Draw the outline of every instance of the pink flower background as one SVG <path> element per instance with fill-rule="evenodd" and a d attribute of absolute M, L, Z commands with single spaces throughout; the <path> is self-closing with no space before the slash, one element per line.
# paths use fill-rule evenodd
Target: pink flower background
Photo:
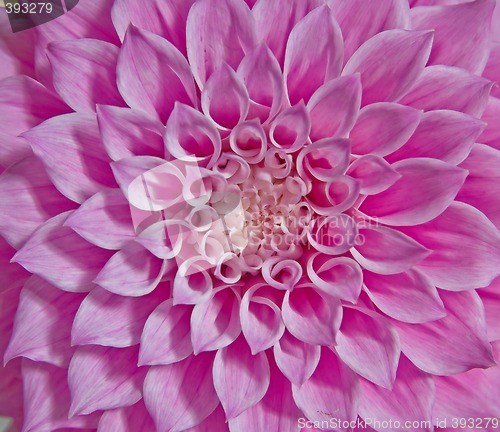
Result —
<path fill-rule="evenodd" d="M 326 430 L 344 430 L 331 420 L 416 422 L 395 430 L 381 423 L 374 430 L 430 431 L 459 418 L 474 420 L 467 429 L 495 430 L 500 416 L 500 107 L 500 8 L 493 0 L 153 0 L 84 0 L 62 17 L 34 29 L 12 34 L 5 11 L 0 9 L 0 346 L 4 364 L 0 371 L 0 416 L 13 418 L 11 431 L 189 432 L 299 432 L 299 418 Z"/>

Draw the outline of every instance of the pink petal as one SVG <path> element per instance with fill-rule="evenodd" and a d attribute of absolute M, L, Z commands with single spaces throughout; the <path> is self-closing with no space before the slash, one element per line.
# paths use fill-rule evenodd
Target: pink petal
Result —
<path fill-rule="evenodd" d="M 290 33 L 300 20 L 316 7 L 321 4 L 321 1 L 313 0 L 292 0 L 285 2 L 278 0 L 258 0 L 252 10 L 252 14 L 255 19 L 257 33 L 271 50 L 278 62 L 282 65 L 284 61 L 286 45 Z M 288 19 L 282 19 L 284 15 Z"/>
<path fill-rule="evenodd" d="M 213 283 L 210 273 L 206 270 L 212 266 L 206 261 L 195 257 L 184 261 L 178 269 L 173 281 L 173 296 L 174 304 L 200 304 L 210 298 L 212 294 Z"/>
<path fill-rule="evenodd" d="M 8 131 L 10 135 L 16 136 L 38 125 L 47 119 L 67 113 L 71 111 L 59 98 L 58 96 L 33 79 L 22 75 L 10 77 L 0 81 L 0 129 L 4 132 Z"/>
<path fill-rule="evenodd" d="M 240 320 L 243 334 L 250 348 L 253 355 L 272 347 L 281 337 L 285 329 L 281 316 L 281 309 L 271 300 L 261 295 L 255 294 L 259 287 L 257 286 L 248 290 L 245 294 L 242 299 L 240 311 Z"/>
<path fill-rule="evenodd" d="M 400 335 L 402 350 L 407 357 L 420 369 L 426 372 L 437 375 L 450 375 L 465 372 L 474 368 L 486 368 L 495 365 L 491 346 L 487 339 L 484 309 L 479 296 L 475 290 L 460 292 L 454 292 L 440 291 L 440 295 L 446 309 L 447 315 L 439 320 L 421 324 L 408 324 L 397 321 L 393 321 Z"/>
<path fill-rule="evenodd" d="M 270 376 L 270 380 L 269 387 L 265 395 L 260 402 L 246 410 L 237 417 L 229 420 L 229 425 L 231 432 L 265 431 L 282 432 L 287 432 L 297 430 L 297 420 L 300 414 L 299 410 L 294 401 L 289 381 L 282 375 L 274 363 L 271 356 L 269 356 Z"/>
<path fill-rule="evenodd" d="M 109 257 L 111 253 L 90 244 L 68 227 L 64 227 L 64 223 L 70 212 L 66 212 L 52 218 L 40 226 L 14 257 L 12 261 L 17 262 L 32 273 L 40 276 L 48 282 L 65 291 L 82 292 L 90 291 L 94 287 L 93 280 Z"/>
<path fill-rule="evenodd" d="M 432 44 L 433 32 L 425 31 L 389 30 L 375 35 L 362 45 L 353 55 L 347 63 L 342 73 L 344 75 L 349 75 L 360 71 L 363 90 L 362 106 L 381 101 L 393 102 L 399 99 L 409 90 L 423 70 L 428 59 Z M 385 61 L 381 62 L 382 57 Z"/>
<path fill-rule="evenodd" d="M 14 328 L 11 339 L 4 356 L 5 363 L 14 358 L 20 356 L 36 361 L 41 361 L 62 367 L 67 367 L 73 353 L 70 341 L 70 331 L 73 320 L 84 296 L 78 294 L 66 293 L 52 286 L 37 276 L 32 276 L 26 283 L 22 290 L 19 304 L 14 322 Z"/>
<path fill-rule="evenodd" d="M 281 371 L 291 383 L 300 386 L 310 378 L 314 372 L 320 359 L 321 349 L 320 345 L 313 345 L 305 343 L 291 335 L 287 330 L 274 348 L 274 355 L 277 365 Z"/>
<path fill-rule="evenodd" d="M 351 140 L 352 152 L 360 155 L 371 154 L 381 156 L 386 156 L 404 145 L 414 133 L 421 119 L 421 112 L 415 109 L 399 104 L 382 102 L 368 105 L 361 110 L 356 123 L 349 136 Z"/>
<path fill-rule="evenodd" d="M 26 139 L 19 136 L 13 136 L 7 132 L 0 131 L 0 173 L 2 173 L 4 169 L 32 155 L 31 147 Z"/>
<path fill-rule="evenodd" d="M 406 271 L 423 260 L 430 254 L 429 250 L 409 237 L 396 230 L 382 226 L 373 228 L 363 228 L 359 230 L 359 235 L 361 239 L 361 244 L 351 249 L 351 253 L 361 266 L 370 271 L 380 274 L 394 274 Z"/>
<path fill-rule="evenodd" d="M 233 69 L 224 63 L 220 68 L 216 69 L 207 81 L 201 96 L 201 105 L 204 113 L 209 118 L 220 128 L 225 130 L 231 129 L 247 117 L 249 106 L 249 96 L 246 88 Z M 223 87 L 224 91 L 220 92 Z"/>
<path fill-rule="evenodd" d="M 97 103 L 122 106 L 124 102 L 119 93 L 116 84 L 116 67 L 119 50 L 114 44 L 94 39 L 80 39 L 50 43 L 47 48 L 47 54 L 52 67 L 54 87 L 63 100 L 74 110 L 78 112 L 95 112 Z"/>
<path fill-rule="evenodd" d="M 0 294 L 14 287 L 22 286 L 30 274 L 24 270 L 21 266 L 11 261 L 16 251 L 13 247 L 6 243 L 4 239 L 0 237 Z"/>
<path fill-rule="evenodd" d="M 139 298 L 119 296 L 97 287 L 89 293 L 80 306 L 72 324 L 71 339 L 73 345 L 86 345 L 93 344 L 120 348 L 135 345 L 140 342 L 142 331 L 147 319 L 163 298 L 162 293 L 156 292 Z"/>
<path fill-rule="evenodd" d="M 19 303 L 21 290 L 27 278 L 26 277 L 0 292 L 0 355 L 3 356 L 8 345 L 12 334 L 14 317 L 15 317 L 17 309 Z M 16 360 L 15 360 L 7 365 L 7 367 L 16 366 Z"/>
<path fill-rule="evenodd" d="M 246 55 L 241 62 L 237 71 L 238 76 L 242 79 L 248 91 L 251 102 L 248 118 L 253 118 L 258 117 L 262 122 L 274 118 L 282 105 L 284 100 L 284 86 L 282 74 L 279 64 L 268 47 L 262 44 Z"/>
<path fill-rule="evenodd" d="M 500 113 L 500 99 L 492 97 L 489 100 L 484 113 L 482 119 L 486 124 L 487 122 L 487 127 L 479 138 L 479 142 L 486 144 L 496 149 L 500 149 L 500 126 L 498 120 Z"/>
<path fill-rule="evenodd" d="M 100 192 L 87 200 L 74 212 L 69 216 L 64 225 L 70 227 L 86 240 L 95 245 L 105 249 L 117 250 L 122 248 L 127 243 L 135 238 L 135 232 L 130 214 L 130 205 L 119 189 L 111 189 L 106 191 Z"/>
<path fill-rule="evenodd" d="M 76 416 L 69 419 L 69 411 L 71 399 L 68 383 L 67 369 L 53 366 L 43 362 L 35 362 L 25 359 L 22 364 L 23 385 L 24 393 L 24 418 L 23 431 L 54 431 L 64 427 L 80 429 L 97 427 L 99 419 L 99 414 Z"/>
<path fill-rule="evenodd" d="M 140 111 L 124 108 L 101 105 L 97 107 L 97 116 L 103 143 L 110 158 L 115 161 L 120 159 L 138 155 L 164 157 L 164 148 L 163 137 L 165 128 L 160 121 Z"/>
<path fill-rule="evenodd" d="M 142 400 L 135 405 L 128 407 L 105 411 L 100 419 L 97 432 L 156 432 L 155 425 Z"/>
<path fill-rule="evenodd" d="M 228 423 L 227 423 L 224 411 L 220 403 L 217 407 L 204 421 L 193 427 L 185 430 L 185 432 L 211 432 L 215 431 L 220 432 L 229 432 Z"/>
<path fill-rule="evenodd" d="M 283 320 L 287 329 L 293 336 L 306 343 L 314 345 L 335 345 L 335 339 L 342 317 L 342 308 L 339 301 L 322 295 L 310 286 L 297 288 L 292 291 L 287 291 L 284 298 L 282 308 Z"/>
<path fill-rule="evenodd" d="M 255 24 L 248 7 L 242 0 L 225 0 L 221 1 L 209 0 L 203 0 L 195 3 L 190 9 L 187 21 L 187 53 L 192 72 L 198 86 L 202 89 L 210 75 L 224 63 L 236 70 L 242 58 L 257 46 L 257 37 L 255 31 Z"/>
<path fill-rule="evenodd" d="M 364 282 L 366 286 L 368 295 L 375 305 L 383 312 L 391 317 L 400 321 L 411 323 L 420 323 L 437 320 L 447 315 L 443 304 L 436 289 L 426 276 L 417 270 L 411 269 L 406 272 L 393 275 L 379 275 L 365 271 L 364 274 Z"/>
<path fill-rule="evenodd" d="M 133 0 L 118 0 L 113 2 L 111 13 L 114 26 L 122 42 L 130 24 L 159 35 L 171 42 L 182 54 L 186 55 L 186 34 L 185 30 L 188 13 L 195 0 L 179 0 L 155 1 L 151 3 L 150 7 L 144 8 L 140 4 Z"/>
<path fill-rule="evenodd" d="M 141 390 L 146 370 L 137 368 L 137 359 L 138 347 L 120 348 L 122 349 L 90 345 L 77 348 L 68 370 L 68 382 L 71 393 L 71 401 L 70 416 L 77 414 L 86 414 L 101 410 L 107 410 L 135 405 L 141 398 Z"/>
<path fill-rule="evenodd" d="M 334 137 L 345 137 L 355 124 L 358 115 L 361 102 L 361 84 L 359 74 L 342 77 L 329 81 L 318 89 L 311 97 L 307 105 L 311 120 L 311 130 L 310 137 L 313 142 L 323 138 Z"/>
<path fill-rule="evenodd" d="M 454 202 L 446 211 L 435 219 L 423 225 L 405 228 L 404 231 L 424 246 L 432 250 L 432 254 L 419 265 L 419 269 L 428 277 L 434 285 L 440 288 L 459 291 L 489 285 L 500 273 L 500 233 L 491 222 L 478 210 L 464 203 Z"/>
<path fill-rule="evenodd" d="M 196 356 L 191 356 L 182 361 L 168 365 L 151 367 L 146 377 L 144 385 L 144 401 L 149 412 L 153 418 L 158 432 L 180 432 L 200 424 L 204 420 L 214 411 L 219 403 L 213 384 L 212 375 L 213 354 L 203 353 Z"/>
<path fill-rule="evenodd" d="M 483 122 L 471 116 L 459 112 L 446 110 L 439 110 L 425 113 L 418 127 L 415 132 L 407 143 L 386 158 L 391 163 L 402 159 L 411 158 L 426 157 L 434 159 L 439 159 L 451 164 L 456 165 L 463 161 L 471 151 L 472 146 L 483 130 L 485 126 Z"/>
<path fill-rule="evenodd" d="M 165 123 L 173 109 L 176 101 L 191 105 L 196 105 L 195 87 L 187 61 L 177 49 L 166 40 L 155 34 L 130 26 L 119 54 L 117 70 L 117 82 L 119 90 L 124 99 L 131 108 L 142 110 Z"/>
<path fill-rule="evenodd" d="M 470 204 L 482 212 L 495 224 L 497 228 L 500 228 L 500 204 L 497 199 L 499 191 L 500 155 L 499 151 L 488 146 L 480 144 L 475 144 L 469 156 L 460 166 L 470 172 L 463 186 L 460 190 L 457 196 L 457 200 Z"/>
<path fill-rule="evenodd" d="M 337 338 L 336 351 L 343 362 L 359 375 L 379 386 L 389 389 L 393 387 L 396 376 L 396 371 L 399 360 L 400 352 L 399 336 L 391 324 L 380 315 L 370 311 L 347 307 L 344 307 L 342 322 Z"/>
<path fill-rule="evenodd" d="M 477 290 L 485 309 L 485 317 L 487 325 L 487 330 L 488 340 L 493 341 L 500 340 L 500 322 L 497 318 L 500 312 L 500 292 L 499 288 L 500 280 L 498 277 L 487 287 Z"/>
<path fill-rule="evenodd" d="M 0 177 L 0 188 L 2 192 L 0 199 L 0 211 L 2 215 L 0 219 L 0 233 L 9 243 L 19 249 L 29 238 L 33 232 L 37 228 L 49 218 L 67 210 L 74 208 L 74 204 L 68 200 L 57 191 L 49 178 L 41 161 L 36 156 L 31 156 L 8 168 Z"/>
<path fill-rule="evenodd" d="M 459 111 L 476 117 L 480 117 L 484 111 L 493 83 L 481 77 L 459 68 L 446 66 L 440 66 L 435 66 L 426 67 L 417 81 L 410 91 L 401 101 L 402 104 L 425 110 L 424 111 L 445 109 Z"/>
<path fill-rule="evenodd" d="M 385 191 L 373 196 L 367 197 L 360 207 L 361 211 L 383 223 L 398 226 L 418 225 L 430 221 L 442 213 L 453 201 L 464 182 L 468 172 L 462 169 L 438 160 L 428 158 L 405 159 L 392 165 L 401 178 Z"/>
<path fill-rule="evenodd" d="M 342 421 L 354 421 L 357 417 L 359 394 L 359 385 L 357 377 L 329 348 L 322 348 L 320 361 L 312 377 L 301 386 L 292 385 L 293 396 L 297 405 L 309 420 L 323 422 L 330 426 L 329 419 L 334 418 Z M 326 430 L 336 430 L 333 426 Z"/>
<path fill-rule="evenodd" d="M 370 419 L 371 423 L 391 421 L 403 424 L 407 421 L 416 423 L 411 430 L 431 432 L 434 428 L 425 426 L 426 422 L 432 424 L 431 412 L 434 399 L 434 386 L 431 377 L 417 369 L 406 357 L 401 356 L 393 388 L 389 390 L 375 385 L 362 379 L 359 415 L 366 420 Z"/>
<path fill-rule="evenodd" d="M 8 417 L 12 419 L 13 426 L 10 430 L 14 431 L 21 430 L 23 419 L 23 385 L 21 371 L 21 360 L 12 363 L 0 369 L 0 415 L 3 417 Z"/>
<path fill-rule="evenodd" d="M 490 55 L 486 66 L 482 76 L 496 83 L 500 82 L 500 42 L 494 42 L 492 45 Z M 500 97 L 500 89 L 497 87 L 492 87 L 492 96 Z M 496 9 L 500 10 L 497 5 Z"/>
<path fill-rule="evenodd" d="M 386 190 L 396 183 L 401 178 L 401 174 L 399 173 L 393 168 L 381 157 L 373 155 L 365 155 L 356 160 L 352 163 L 347 171 L 348 175 L 358 180 L 360 184 L 360 193 L 367 195 L 376 195 Z"/>
<path fill-rule="evenodd" d="M 64 195 L 77 203 L 81 203 L 94 194 L 107 188 L 116 186 L 109 164 L 110 160 L 105 151 L 101 141 L 98 126 L 94 115 L 73 113 L 48 120 L 39 126 L 27 132 L 23 135 L 32 145 L 34 153 L 42 160 L 51 179 L 58 190 Z"/>
<path fill-rule="evenodd" d="M 418 30 L 431 29 L 435 31 L 435 37 L 431 54 L 429 60 L 429 64 L 441 64 L 460 67 L 480 75 L 486 65 L 490 50 L 490 23 L 495 4 L 495 0 L 476 0 L 468 3 L 456 5 L 416 8 L 412 9 L 411 14 L 413 28 Z"/>
<path fill-rule="evenodd" d="M 259 121 L 254 119 L 238 124 L 232 131 L 229 140 L 231 149 L 239 156 L 245 159 L 249 163 L 259 163 L 264 159 L 268 146 L 266 133 Z M 221 159 L 219 159 L 219 164 L 221 163 Z"/>
<path fill-rule="evenodd" d="M 119 295 L 136 297 L 143 296 L 153 291 L 159 283 L 166 269 L 166 265 L 164 261 L 156 257 L 141 245 L 137 243 L 129 243 L 125 247 L 114 254 L 107 262 L 94 280 L 94 282 L 103 288 L 111 292 Z"/>
<path fill-rule="evenodd" d="M 268 361 L 265 352 L 261 352 L 253 356 L 250 349 L 243 337 L 239 337 L 234 343 L 218 351 L 215 357 L 213 368 L 213 376 L 214 386 L 226 414 L 226 418 L 229 420 L 239 415 L 247 409 L 253 406 L 261 400 L 265 394 L 268 388 L 270 379 L 270 370 Z"/>
<path fill-rule="evenodd" d="M 311 129 L 311 123 L 308 112 L 302 100 L 297 105 L 284 109 L 273 121 L 269 133 L 271 143 L 276 147 L 283 150 L 288 153 L 292 153 L 300 149 L 305 145 Z"/>
<path fill-rule="evenodd" d="M 192 354 L 193 348 L 191 344 L 190 331 L 190 319 L 193 307 L 186 305 L 174 305 L 171 299 L 160 304 L 150 315 L 145 324 L 141 339 L 141 345 L 139 355 L 139 365 L 152 365 L 171 364 L 183 360 Z"/>
<path fill-rule="evenodd" d="M 343 44 L 341 31 L 329 7 L 325 5 L 315 9 L 298 22 L 291 32 L 286 47 L 284 66 L 284 75 L 288 96 L 291 104 L 295 106 L 302 98 L 306 104 L 315 91 L 327 81 L 339 76 L 342 67 L 343 57 Z"/>
<path fill-rule="evenodd" d="M 210 299 L 202 303 L 196 305 L 191 316 L 191 339 L 193 348 L 195 355 L 204 351 L 211 351 L 223 348 L 233 343 L 239 335 L 241 330 L 239 314 L 240 302 L 240 297 L 234 290 L 228 287 L 224 287 L 215 291 Z"/>
<path fill-rule="evenodd" d="M 342 1 L 332 2 L 331 7 L 338 22 L 341 28 L 344 40 L 345 50 L 345 58 L 349 59 L 352 55 L 366 40 L 379 33 L 386 30 L 402 28 L 406 29 L 410 28 L 410 11 L 406 2 L 402 2 L 397 0 L 379 0 L 367 2 L 363 0 L 357 0 L 353 1 Z"/>

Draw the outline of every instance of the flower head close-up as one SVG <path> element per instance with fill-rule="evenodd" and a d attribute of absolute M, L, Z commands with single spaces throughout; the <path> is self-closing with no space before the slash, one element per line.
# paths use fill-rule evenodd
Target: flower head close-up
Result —
<path fill-rule="evenodd" d="M 0 8 L 0 415 L 6 419 L 9 432 L 174 432 L 453 431 L 495 431 L 500 425 L 500 86 L 500 5 L 493 0 L 65 0 L 54 18 L 41 20 L 27 7 L 23 29 L 15 26 L 13 1 Z"/>

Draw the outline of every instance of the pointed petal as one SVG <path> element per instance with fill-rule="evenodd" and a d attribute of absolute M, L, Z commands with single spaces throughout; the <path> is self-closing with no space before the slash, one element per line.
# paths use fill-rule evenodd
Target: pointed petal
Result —
<path fill-rule="evenodd" d="M 381 156 L 386 156 L 399 148 L 405 144 L 415 131 L 421 119 L 421 112 L 415 109 L 398 104 L 381 102 L 368 105 L 361 110 L 358 119 L 349 136 L 351 140 L 352 152 L 360 155 L 371 154 Z"/>
<path fill-rule="evenodd" d="M 468 172 L 462 169 L 438 160 L 427 158 L 416 158 L 403 160 L 392 165 L 401 178 L 385 191 L 373 196 L 366 197 L 359 210 L 383 223 L 398 226 L 418 225 L 430 221 L 442 213 L 453 201 L 464 182 Z"/>
<path fill-rule="evenodd" d="M 335 345 L 335 337 L 339 327 L 342 317 L 342 308 L 339 301 L 332 298 L 326 298 L 310 286 L 298 288 L 292 291 L 287 291 L 284 298 L 282 308 L 283 320 L 289 332 L 298 339 L 306 343 L 314 345 Z"/>
<path fill-rule="evenodd" d="M 204 113 L 209 118 L 221 129 L 230 130 L 247 117 L 249 106 L 249 96 L 246 88 L 233 69 L 224 63 L 220 68 L 216 69 L 207 81 L 201 96 L 201 105 Z"/>
<path fill-rule="evenodd" d="M 81 203 L 94 194 L 107 188 L 116 186 L 109 164 L 110 160 L 106 153 L 102 144 L 98 126 L 94 115 L 88 114 L 74 113 L 53 118 L 22 135 L 31 143 L 34 152 L 43 162 L 52 181 L 58 190 L 64 195 L 77 203 Z"/>
<path fill-rule="evenodd" d="M 195 3 L 189 12 L 187 23 L 187 53 L 192 72 L 198 86 L 202 89 L 208 79 L 214 71 L 226 63 L 235 70 L 244 56 L 257 46 L 254 20 L 248 7 L 242 0 L 225 0 L 221 1 L 209 0 L 203 0 Z"/>
<path fill-rule="evenodd" d="M 423 70 L 428 59 L 432 44 L 433 35 L 430 31 L 388 30 L 373 37 L 363 44 L 352 56 L 344 68 L 342 74 L 349 75 L 360 71 L 363 90 L 362 106 L 377 102 L 393 102 L 398 100 L 409 90 Z M 385 58 L 384 62 L 380 62 L 380 58 Z"/>
<path fill-rule="evenodd" d="M 127 243 L 135 238 L 135 232 L 130 214 L 130 205 L 119 189 L 111 189 L 106 191 L 100 192 L 87 200 L 74 212 L 66 220 L 65 225 L 71 228 L 86 240 L 95 245 L 105 249 L 117 250 L 120 249 Z"/>
<path fill-rule="evenodd" d="M 71 361 L 68 372 L 68 381 L 71 392 L 71 401 L 70 416 L 77 414 L 87 414 L 99 410 L 107 410 L 135 405 L 141 398 L 141 390 L 146 370 L 137 368 L 137 361 L 138 347 L 122 348 L 122 349 L 98 346 L 84 346 L 77 349 Z"/>
<path fill-rule="evenodd" d="M 86 345 L 93 344 L 120 348 L 139 344 L 144 325 L 149 316 L 162 299 L 161 293 L 153 293 L 139 298 L 119 296 L 97 287 L 87 295 L 80 305 L 72 326 L 71 339 L 73 345 Z"/>
<path fill-rule="evenodd" d="M 311 129 L 311 123 L 308 112 L 302 100 L 297 105 L 284 109 L 273 121 L 269 133 L 271 143 L 276 147 L 283 150 L 288 153 L 292 153 L 305 146 L 308 137 Z"/>
<path fill-rule="evenodd" d="M 480 298 L 475 290 L 460 292 L 454 292 L 440 291 L 440 296 L 446 309 L 447 315 L 439 320 L 421 324 L 409 324 L 393 321 L 399 332 L 403 352 L 420 370 L 437 375 L 451 375 L 464 372 L 474 368 L 485 368 L 495 365 L 491 346 L 487 339 L 484 308 Z"/>
<path fill-rule="evenodd" d="M 311 97 L 307 105 L 311 120 L 311 132 L 310 137 L 313 142 L 323 138 L 332 137 L 345 137 L 350 132 L 356 121 L 358 115 L 361 102 L 361 86 L 360 75 L 356 75 L 341 77 L 330 81 L 319 88 Z"/>
<path fill-rule="evenodd" d="M 50 180 L 41 161 L 36 156 L 31 156 L 8 168 L 0 177 L 0 188 L 3 192 L 0 196 L 0 211 L 2 215 L 0 219 L 0 233 L 10 244 L 18 249 L 29 239 L 35 229 L 51 217 L 68 210 L 74 208 L 74 204 L 68 200 L 55 189 Z"/>
<path fill-rule="evenodd" d="M 393 387 L 400 354 L 400 348 L 399 337 L 395 328 L 380 315 L 370 311 L 348 307 L 344 307 L 342 322 L 337 338 L 336 351 L 343 362 L 359 375 L 379 386 L 389 389 Z"/>
<path fill-rule="evenodd" d="M 427 158 L 439 159 L 451 164 L 456 165 L 463 161 L 471 151 L 473 145 L 483 130 L 485 126 L 483 122 L 471 116 L 459 112 L 446 110 L 439 110 L 437 111 L 431 111 L 423 114 L 421 121 L 415 132 L 407 143 L 386 158 L 391 163 L 402 159 L 426 157 Z"/>
<path fill-rule="evenodd" d="M 32 273 L 41 277 L 57 287 L 65 291 L 82 292 L 90 291 L 94 287 L 93 280 L 109 257 L 111 253 L 90 244 L 68 227 L 64 227 L 64 223 L 70 212 L 66 212 L 52 218 L 40 226 L 14 257 L 12 261 L 17 262 Z"/>
<path fill-rule="evenodd" d="M 200 304 L 208 300 L 212 294 L 213 282 L 210 273 L 206 270 L 213 266 L 202 259 L 199 260 L 195 257 L 183 262 L 177 271 L 173 281 L 173 296 L 174 304 Z"/>
<path fill-rule="evenodd" d="M 139 401 L 138 403 L 132 406 L 128 407 L 105 411 L 100 419 L 97 432 L 135 432 L 139 431 L 144 432 L 156 432 L 154 423 L 145 406 L 143 401 Z"/>
<path fill-rule="evenodd" d="M 410 28 L 410 12 L 407 2 L 403 2 L 396 0 L 379 0 L 367 2 L 363 0 L 355 0 L 353 1 L 342 1 L 332 2 L 331 7 L 338 22 L 341 28 L 344 40 L 345 50 L 345 58 L 349 59 L 358 48 L 371 37 L 383 31 L 398 28 L 406 29 Z"/>
<path fill-rule="evenodd" d="M 492 147 L 500 150 L 500 127 L 498 122 L 498 118 L 500 114 L 500 99 L 492 97 L 489 100 L 483 115 L 482 120 L 488 125 L 478 140 L 481 143 L 487 144 Z"/>
<path fill-rule="evenodd" d="M 403 273 L 392 275 L 379 275 L 365 271 L 364 274 L 364 282 L 366 286 L 368 295 L 375 305 L 383 312 L 396 320 L 411 323 L 419 323 L 433 321 L 442 318 L 446 315 L 446 311 L 437 291 L 427 277 L 417 270 L 413 269 Z"/>
<path fill-rule="evenodd" d="M 315 9 L 302 19 L 291 31 L 286 47 L 284 66 L 284 75 L 288 96 L 291 104 L 295 106 L 302 98 L 306 104 L 314 92 L 326 82 L 339 76 L 343 61 L 343 44 L 341 31 L 329 7 L 325 5 Z"/>
<path fill-rule="evenodd" d="M 171 113 L 176 101 L 192 105 L 196 103 L 195 88 L 187 61 L 177 49 L 166 40 L 155 34 L 130 26 L 119 54 L 117 70 L 117 82 L 119 90 L 124 99 L 131 108 L 141 110 L 165 123 Z"/>
<path fill-rule="evenodd" d="M 417 81 L 410 91 L 401 101 L 402 104 L 427 111 L 432 110 L 440 110 L 444 109 L 458 111 L 468 114 L 475 117 L 480 117 L 484 111 L 493 83 L 481 77 L 459 68 L 455 67 L 437 65 L 426 67 Z"/>
<path fill-rule="evenodd" d="M 125 105 L 116 87 L 116 67 L 119 50 L 116 46 L 110 43 L 94 39 L 74 40 L 55 42 L 48 45 L 47 50 L 48 57 L 52 67 L 54 87 L 63 100 L 74 110 L 78 112 L 95 112 L 97 103 L 121 106 Z"/>
<path fill-rule="evenodd" d="M 317 367 L 312 377 L 301 386 L 292 385 L 293 395 L 295 401 L 301 410 L 310 421 L 326 421 L 328 425 L 329 420 L 333 417 L 341 422 L 346 421 L 354 421 L 357 417 L 359 394 L 359 383 L 356 374 L 349 369 L 329 348 L 323 347 L 321 354 L 321 358 Z"/>
<path fill-rule="evenodd" d="M 281 371 L 291 383 L 300 386 L 310 378 L 314 372 L 320 359 L 321 349 L 320 345 L 313 345 L 303 342 L 296 338 L 286 331 L 282 337 L 274 347 L 274 355 L 277 365 Z"/>
<path fill-rule="evenodd" d="M 111 292 L 119 295 L 137 297 L 145 295 L 153 291 L 161 280 L 166 268 L 164 261 L 156 257 L 141 245 L 137 243 L 129 243 L 125 247 L 114 254 L 107 262 L 94 280 L 94 282 L 103 288 Z"/>
<path fill-rule="evenodd" d="M 163 157 L 164 153 L 163 135 L 165 129 L 160 121 L 140 111 L 130 109 L 111 106 L 101 105 L 97 107 L 97 117 L 102 138 L 106 151 L 111 159 L 115 161 L 120 159 L 137 155 Z"/>
<path fill-rule="evenodd" d="M 354 161 L 350 166 L 346 174 L 358 180 L 360 184 L 360 193 L 367 195 L 376 195 L 386 190 L 396 183 L 402 176 L 382 158 L 374 155 L 365 155 Z"/>
<path fill-rule="evenodd" d="M 404 228 L 403 231 L 420 243 L 434 252 L 420 264 L 419 268 L 437 287 L 450 290 L 464 290 L 489 285 L 500 273 L 500 233 L 491 222 L 480 211 L 464 203 L 454 202 L 447 210 L 435 219 L 425 224 L 413 227 Z"/>
<path fill-rule="evenodd" d="M 393 388 L 389 390 L 375 385 L 367 381 L 361 380 L 361 393 L 359 415 L 365 419 L 381 422 L 392 420 L 402 423 L 406 421 L 418 423 L 420 421 L 421 426 L 412 426 L 412 430 L 423 432 L 431 432 L 434 428 L 424 426 L 427 422 L 430 426 L 432 422 L 431 412 L 434 399 L 434 385 L 431 377 L 418 369 L 406 357 L 401 356 Z"/>
<path fill-rule="evenodd" d="M 361 266 L 370 271 L 380 274 L 396 274 L 407 270 L 416 265 L 429 255 L 430 251 L 409 237 L 396 230 L 382 226 L 373 228 L 364 228 L 359 230 L 360 244 L 351 249 L 351 253 Z"/>
<path fill-rule="evenodd" d="M 190 319 L 193 307 L 186 305 L 173 305 L 172 298 L 160 304 L 150 315 L 145 324 L 141 339 L 141 345 L 139 355 L 139 365 L 165 365 L 175 363 L 185 359 L 192 354 L 193 350 L 190 337 Z"/>
<path fill-rule="evenodd" d="M 31 147 L 26 139 L 19 136 L 13 136 L 8 133 L 0 131 L 0 173 L 6 168 L 32 155 Z"/>
<path fill-rule="evenodd" d="M 183 361 L 163 366 L 154 366 L 150 368 L 144 383 L 144 401 L 149 412 L 153 418 L 158 432 L 180 432 L 199 424 L 209 416 L 216 408 L 219 403 L 213 384 L 212 374 L 213 354 L 203 353 L 196 356 L 191 356 Z"/>
<path fill-rule="evenodd" d="M 500 81 L 500 42 L 494 42 L 492 45 L 490 55 L 485 69 L 482 76 L 494 82 L 499 83 Z M 498 86 L 493 88 L 491 94 L 496 97 L 500 97 L 500 90 Z M 496 9 L 500 10 L 497 5 Z"/>
<path fill-rule="evenodd" d="M 0 294 L 14 287 L 22 286 L 30 274 L 23 269 L 20 265 L 10 261 L 14 255 L 16 250 L 8 244 L 6 242 L 3 238 L 0 238 Z"/>
<path fill-rule="evenodd" d="M 211 351 L 223 348 L 234 342 L 241 332 L 239 313 L 240 303 L 240 296 L 228 286 L 215 291 L 210 299 L 195 306 L 191 316 L 191 339 L 195 355 L 204 351 Z"/>
<path fill-rule="evenodd" d="M 26 277 L 19 282 L 0 292 L 0 355 L 3 356 L 8 345 L 13 331 L 13 324 L 20 298 L 21 289 L 27 278 Z M 7 367 L 15 366 L 16 361 L 10 363 Z"/>
<path fill-rule="evenodd" d="M 226 418 L 229 420 L 239 415 L 247 409 L 253 406 L 261 400 L 265 394 L 268 388 L 270 379 L 270 370 L 268 361 L 265 352 L 261 352 L 255 355 L 252 355 L 250 348 L 242 336 L 230 345 L 218 351 L 215 357 L 213 368 L 213 374 L 214 386 L 226 414 Z"/>
<path fill-rule="evenodd" d="M 435 37 L 431 54 L 429 60 L 429 64 L 440 64 L 461 67 L 479 75 L 483 71 L 488 59 L 490 50 L 490 24 L 495 4 L 495 0 L 477 0 L 456 5 L 413 8 L 411 14 L 413 28 L 419 30 L 431 29 L 435 31 Z"/>
<path fill-rule="evenodd" d="M 500 292 L 499 288 L 500 284 L 500 279 L 498 277 L 487 287 L 476 290 L 481 298 L 485 311 L 485 315 L 487 326 L 487 330 L 488 340 L 492 341 L 496 341 L 500 340 L 500 322 L 497 318 L 500 312 Z"/>

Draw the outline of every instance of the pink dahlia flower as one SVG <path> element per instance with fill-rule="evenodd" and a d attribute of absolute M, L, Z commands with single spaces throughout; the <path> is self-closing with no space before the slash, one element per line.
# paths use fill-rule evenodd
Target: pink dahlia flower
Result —
<path fill-rule="evenodd" d="M 62 17 L 27 31 L 11 34 L 4 9 L 0 11 L 0 268 L 0 348 L 5 366 L 0 371 L 0 415 L 13 418 L 12 431 L 32 432 L 80 430 L 106 432 L 282 432 L 373 428 L 377 430 L 496 429 L 500 413 L 500 99 L 500 12 L 493 0 L 226 0 L 82 0 Z"/>

